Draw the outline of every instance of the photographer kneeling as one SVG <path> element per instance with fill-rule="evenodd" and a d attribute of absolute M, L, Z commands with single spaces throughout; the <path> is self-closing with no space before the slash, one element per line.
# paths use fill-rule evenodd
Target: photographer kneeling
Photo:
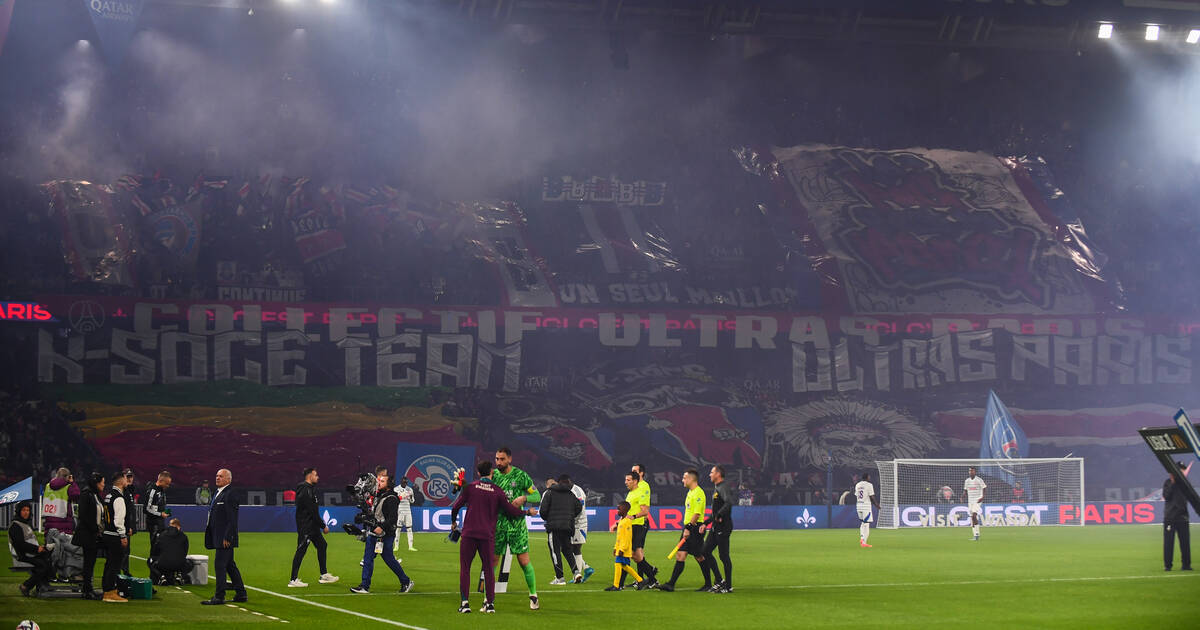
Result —
<path fill-rule="evenodd" d="M 408 592 L 413 588 L 413 581 L 407 576 L 394 555 L 392 545 L 394 541 L 399 504 L 399 500 L 392 488 L 391 477 L 385 469 L 376 475 L 376 490 L 369 514 L 363 514 L 362 522 L 366 531 L 361 584 L 350 589 L 353 593 L 369 594 L 375 558 L 376 543 L 380 544 L 384 563 L 389 567 L 400 581 L 402 594 Z"/>

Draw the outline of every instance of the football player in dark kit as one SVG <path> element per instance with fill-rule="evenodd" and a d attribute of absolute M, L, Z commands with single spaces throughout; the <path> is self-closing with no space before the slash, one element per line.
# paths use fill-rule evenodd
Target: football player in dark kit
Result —
<path fill-rule="evenodd" d="M 1190 540 L 1188 505 L 1187 497 L 1181 489 L 1177 487 L 1177 481 L 1175 474 L 1171 473 L 1163 485 L 1164 511 L 1164 540 L 1163 553 L 1165 571 L 1171 571 L 1173 562 L 1174 540 L 1177 533 L 1179 540 L 1181 565 L 1181 569 L 1185 571 L 1191 571 Z M 1176 462 L 1180 469 L 1184 468 L 1182 462 Z"/>
<path fill-rule="evenodd" d="M 493 467 L 492 461 L 483 460 L 476 465 L 479 479 L 463 487 L 452 508 L 452 537 L 460 537 L 460 613 L 470 613 L 469 595 L 471 563 L 477 553 L 480 557 L 485 584 L 485 602 L 480 611 L 486 613 L 494 613 L 495 583 L 493 560 L 497 521 L 501 511 L 513 518 L 522 518 L 527 495 L 519 496 L 510 503 L 505 492 L 493 483 L 490 477 Z M 457 520 L 459 511 L 468 507 L 460 535 Z"/>
<path fill-rule="evenodd" d="M 710 529 L 702 553 L 710 559 L 715 581 L 711 592 L 720 593 L 732 592 L 732 566 L 729 550 L 730 538 L 733 528 L 731 510 L 736 501 L 737 493 L 732 483 L 726 480 L 723 466 L 717 465 L 711 468 L 709 476 L 715 487 L 712 498 L 711 516 L 704 524 Z M 719 551 L 725 574 L 724 580 L 721 579 L 721 574 L 717 571 L 713 554 L 714 549 Z"/>

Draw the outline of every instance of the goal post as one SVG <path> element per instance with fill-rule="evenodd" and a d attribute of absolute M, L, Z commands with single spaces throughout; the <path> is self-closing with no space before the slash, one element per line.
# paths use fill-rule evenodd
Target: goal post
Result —
<path fill-rule="evenodd" d="M 977 459 L 901 459 L 877 461 L 880 505 L 877 526 L 883 528 L 970 526 L 971 522 L 963 491 L 969 468 L 974 467 L 987 486 L 982 504 L 984 526 L 1084 525 L 1084 461 L 1077 458 Z"/>

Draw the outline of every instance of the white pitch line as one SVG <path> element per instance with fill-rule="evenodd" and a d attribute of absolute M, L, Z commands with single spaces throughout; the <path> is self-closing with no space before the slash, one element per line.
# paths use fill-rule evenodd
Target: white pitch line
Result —
<path fill-rule="evenodd" d="M 1200 574 L 1191 575 L 1182 572 L 1174 574 L 1134 575 L 1126 576 L 1097 576 L 995 580 L 902 582 L 788 585 L 769 585 L 749 587 L 737 587 L 737 592 L 764 590 L 795 589 L 811 590 L 818 589 L 869 588 L 922 587 L 934 586 L 938 587 L 954 585 L 981 585 L 1004 584 L 1074 582 L 1152 579 L 1182 579 L 1193 578 Z M 562 593 L 590 593 L 603 592 L 603 589 L 591 588 L 570 588 L 561 590 L 541 591 L 539 595 Z M 361 597 L 361 595 L 352 593 L 315 593 L 303 597 Z M 407 596 L 434 596 L 457 595 L 458 591 L 432 592 L 411 593 Z"/>
<path fill-rule="evenodd" d="M 318 602 L 314 602 L 303 599 L 248 585 L 244 585 L 246 589 L 271 595 L 293 601 L 366 619 L 389 625 L 406 628 L 410 630 L 428 630 L 427 628 L 406 624 L 393 620 L 377 617 L 363 613 L 327 605 Z M 215 576 L 210 574 L 208 577 L 215 580 Z M 136 556 L 130 556 L 144 560 L 145 558 Z M 287 621 L 280 619 L 281 623 L 288 623 Z"/>

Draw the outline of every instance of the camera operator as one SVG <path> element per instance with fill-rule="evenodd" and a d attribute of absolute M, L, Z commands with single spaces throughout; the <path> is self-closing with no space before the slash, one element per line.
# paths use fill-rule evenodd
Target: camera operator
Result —
<path fill-rule="evenodd" d="M 382 469 L 376 476 L 376 489 L 369 514 L 362 514 L 362 522 L 367 530 L 364 549 L 362 578 L 359 585 L 351 588 L 351 592 L 363 594 L 369 593 L 376 552 L 382 554 L 384 562 L 392 571 L 400 581 L 402 594 L 411 591 L 414 583 L 405 573 L 391 549 L 395 534 L 399 500 L 392 488 L 391 478 L 386 469 Z"/>

